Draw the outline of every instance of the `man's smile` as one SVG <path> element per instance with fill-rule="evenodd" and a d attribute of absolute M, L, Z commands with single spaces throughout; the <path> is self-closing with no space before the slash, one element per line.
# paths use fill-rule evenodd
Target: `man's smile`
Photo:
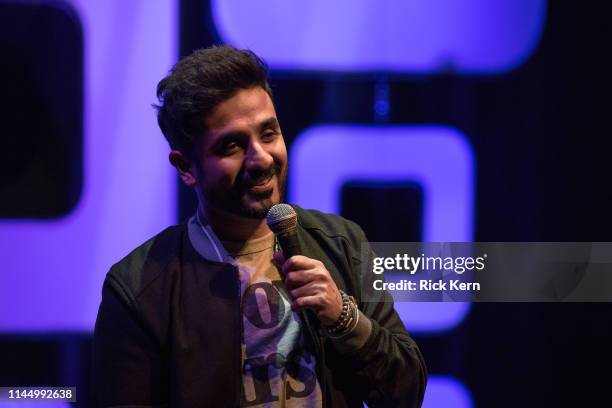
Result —
<path fill-rule="evenodd" d="M 274 187 L 276 179 L 274 174 L 271 176 L 265 179 L 255 183 L 251 183 L 247 188 L 247 191 L 255 193 L 262 193 L 272 189 Z"/>

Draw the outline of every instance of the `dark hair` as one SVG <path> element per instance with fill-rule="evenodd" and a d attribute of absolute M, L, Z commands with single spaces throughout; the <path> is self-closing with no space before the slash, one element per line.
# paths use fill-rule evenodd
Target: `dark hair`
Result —
<path fill-rule="evenodd" d="M 272 92 L 267 80 L 268 68 L 265 62 L 249 50 L 239 50 L 231 46 L 223 45 L 197 50 L 174 65 L 169 74 L 158 83 L 157 90 L 158 105 L 153 105 L 157 110 L 157 116 L 159 127 L 172 148 L 191 154 L 193 143 L 205 132 L 205 119 L 218 104 L 230 98 L 240 90 L 261 87 L 272 97 Z"/>

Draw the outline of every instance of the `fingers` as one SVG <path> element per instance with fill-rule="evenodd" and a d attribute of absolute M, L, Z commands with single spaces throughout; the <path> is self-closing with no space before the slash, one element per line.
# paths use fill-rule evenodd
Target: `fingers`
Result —
<path fill-rule="evenodd" d="M 291 257 L 285 261 L 282 268 L 284 273 L 287 274 L 291 271 L 296 270 L 304 270 L 308 269 L 325 268 L 322 262 L 317 260 L 300 255 L 296 255 Z"/>
<path fill-rule="evenodd" d="M 319 280 L 324 280 L 329 276 L 322 262 L 299 255 L 298 256 L 294 256 L 285 261 L 282 267 L 284 277 L 285 285 L 289 291 L 290 290 L 307 284 L 312 281 Z"/>
<path fill-rule="evenodd" d="M 293 300 L 291 306 L 293 310 L 312 309 L 310 310 L 318 311 L 321 307 L 321 300 L 319 295 L 312 296 L 308 296 L 297 298 Z"/>
<path fill-rule="evenodd" d="M 291 306 L 293 310 L 297 311 L 307 309 L 314 311 L 319 320 L 324 324 L 329 325 L 335 323 L 339 318 L 342 308 L 342 304 L 335 305 L 332 300 L 334 299 L 322 294 L 317 294 L 317 295 L 297 297 L 293 300 Z"/>
<path fill-rule="evenodd" d="M 285 286 L 292 301 L 292 309 L 297 310 L 306 309 L 310 309 L 314 311 L 319 319 L 324 324 L 333 324 L 338 318 L 342 309 L 342 300 L 337 287 L 325 265 L 320 261 L 299 255 L 296 255 L 286 260 L 282 267 L 285 278 Z"/>
<path fill-rule="evenodd" d="M 304 270 L 300 271 L 292 271 L 286 274 L 284 282 L 287 290 L 291 291 L 292 289 L 300 287 L 305 285 L 317 279 L 317 272 L 313 270 Z"/>
<path fill-rule="evenodd" d="M 289 292 L 291 299 L 296 299 L 301 297 L 314 296 L 325 292 L 326 288 L 325 286 L 317 282 L 310 282 L 302 286 L 297 287 L 293 289 L 289 290 Z"/>

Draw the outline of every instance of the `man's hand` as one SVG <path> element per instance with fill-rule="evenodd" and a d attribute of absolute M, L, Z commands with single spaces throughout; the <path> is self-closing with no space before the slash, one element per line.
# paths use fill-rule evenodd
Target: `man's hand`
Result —
<path fill-rule="evenodd" d="M 285 285 L 292 300 L 292 310 L 310 309 L 314 311 L 323 325 L 333 325 L 338 319 L 342 309 L 342 298 L 336 285 L 322 262 L 300 255 L 295 255 L 285 261 L 280 257 L 276 257 L 283 270 L 285 278 Z"/>

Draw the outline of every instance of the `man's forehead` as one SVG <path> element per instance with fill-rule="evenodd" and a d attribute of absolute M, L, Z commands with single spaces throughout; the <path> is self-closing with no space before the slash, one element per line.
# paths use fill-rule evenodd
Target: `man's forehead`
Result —
<path fill-rule="evenodd" d="M 274 106 L 269 95 L 262 88 L 252 88 L 254 89 L 242 90 L 235 95 L 219 104 L 207 117 L 205 121 L 205 133 L 212 137 L 232 132 L 236 132 L 252 130 L 257 130 L 268 127 L 279 125 Z"/>
<path fill-rule="evenodd" d="M 240 121 L 260 122 L 269 119 L 269 117 L 276 117 L 274 106 L 270 97 L 264 89 L 258 87 L 248 89 L 238 90 L 234 95 L 215 106 L 205 120 L 207 126 L 214 127 L 222 127 L 229 123 Z"/>

